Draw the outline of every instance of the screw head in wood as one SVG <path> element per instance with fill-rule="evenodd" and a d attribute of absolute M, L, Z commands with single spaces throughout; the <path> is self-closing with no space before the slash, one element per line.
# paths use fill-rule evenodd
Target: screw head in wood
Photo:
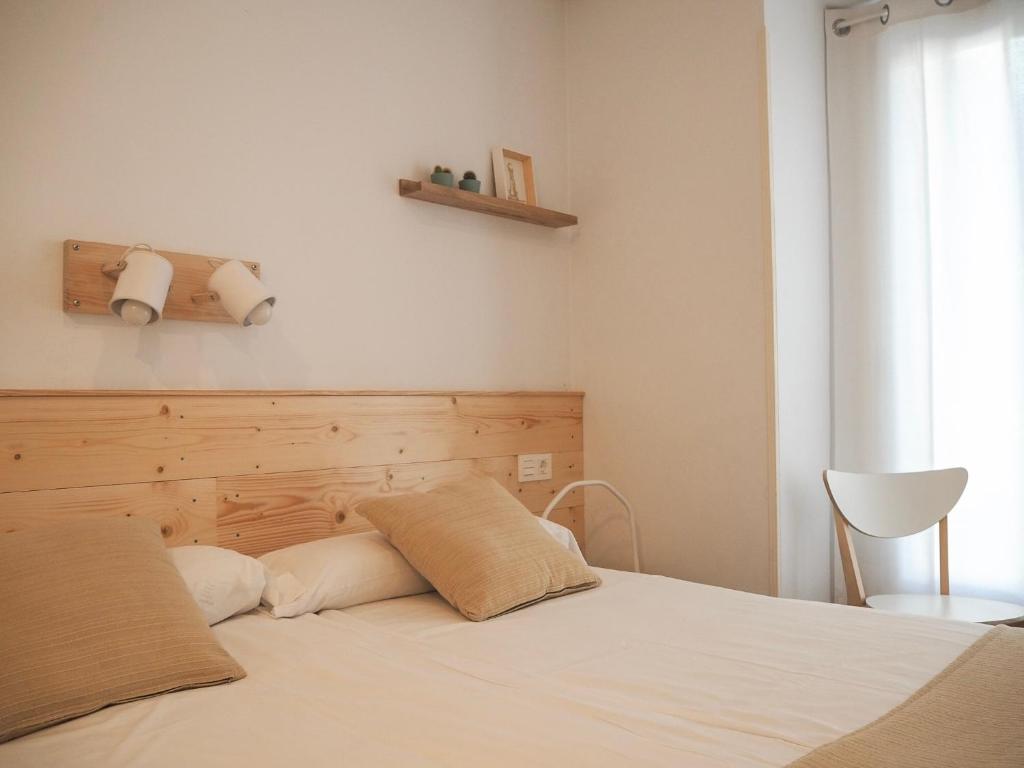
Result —
<path fill-rule="evenodd" d="M 79 251 L 80 249 L 80 244 L 76 243 L 72 245 L 72 247 L 74 251 Z"/>
<path fill-rule="evenodd" d="M 81 303 L 79 299 L 74 299 L 72 302 L 73 306 L 78 307 L 82 304 Z"/>
<path fill-rule="evenodd" d="M 250 265 L 251 272 L 256 272 L 257 270 L 257 266 L 254 264 Z"/>

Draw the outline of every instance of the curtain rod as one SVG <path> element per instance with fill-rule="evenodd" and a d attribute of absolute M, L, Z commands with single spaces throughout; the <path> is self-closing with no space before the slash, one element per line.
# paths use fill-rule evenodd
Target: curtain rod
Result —
<path fill-rule="evenodd" d="M 880 10 L 847 19 L 843 18 L 836 19 L 833 23 L 832 27 L 834 34 L 841 37 L 849 35 L 853 27 L 865 23 L 872 21 L 877 20 L 884 26 L 888 23 L 890 16 L 890 7 L 886 3 Z"/>
<path fill-rule="evenodd" d="M 834 34 L 840 37 L 849 35 L 853 27 L 865 23 L 877 20 L 883 25 L 887 25 L 890 18 L 890 6 L 886 3 L 880 10 L 848 18 L 840 18 L 835 20 L 832 25 L 832 29 Z M 935 4 L 940 7 L 947 7 L 953 4 L 953 0 L 934 0 Z"/>

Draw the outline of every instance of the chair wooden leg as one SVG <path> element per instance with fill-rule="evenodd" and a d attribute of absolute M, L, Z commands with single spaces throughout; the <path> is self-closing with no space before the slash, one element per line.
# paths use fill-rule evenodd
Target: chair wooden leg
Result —
<path fill-rule="evenodd" d="M 834 508 L 833 511 L 839 548 L 841 556 L 847 593 L 847 604 L 855 606 L 866 606 L 866 597 L 852 539 L 852 535 L 849 525 L 838 510 Z"/>
<path fill-rule="evenodd" d="M 938 524 L 939 530 L 939 559 L 940 581 L 940 593 L 947 596 L 950 594 L 949 581 L 948 538 L 948 515 L 940 520 Z"/>
<path fill-rule="evenodd" d="M 825 470 L 822 475 L 824 485 L 829 498 L 832 503 L 836 534 L 842 562 L 847 596 L 847 601 L 849 605 L 861 607 L 866 606 L 866 597 L 853 543 L 850 527 L 840 511 L 828 482 L 828 474 Z"/>

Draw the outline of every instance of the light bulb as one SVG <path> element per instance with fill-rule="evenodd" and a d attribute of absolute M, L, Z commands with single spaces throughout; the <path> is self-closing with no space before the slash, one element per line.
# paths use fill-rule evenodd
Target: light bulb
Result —
<path fill-rule="evenodd" d="M 120 316 L 123 321 L 132 326 L 144 326 L 148 324 L 152 318 L 153 314 L 153 310 L 145 303 L 135 300 L 130 299 L 123 302 L 120 309 Z"/>
<path fill-rule="evenodd" d="M 264 325 L 271 319 L 272 313 L 272 305 L 269 300 L 264 300 L 257 305 L 249 314 L 246 319 L 248 323 L 260 326 Z"/>

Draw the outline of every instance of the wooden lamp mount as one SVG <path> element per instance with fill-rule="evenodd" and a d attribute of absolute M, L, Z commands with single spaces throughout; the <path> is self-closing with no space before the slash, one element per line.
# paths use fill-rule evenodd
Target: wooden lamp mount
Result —
<path fill-rule="evenodd" d="M 108 303 L 113 293 L 117 278 L 125 267 L 122 256 L 130 246 L 77 240 L 65 240 L 63 250 L 63 308 L 65 312 L 110 315 Z M 163 319 L 189 320 L 235 324 L 235 320 L 223 309 L 216 293 L 209 290 L 207 285 L 210 275 L 228 259 L 192 254 L 158 250 L 159 254 L 171 262 L 174 268 L 174 275 L 163 311 Z M 259 262 L 241 261 L 256 277 L 260 278 L 260 266 Z"/>

